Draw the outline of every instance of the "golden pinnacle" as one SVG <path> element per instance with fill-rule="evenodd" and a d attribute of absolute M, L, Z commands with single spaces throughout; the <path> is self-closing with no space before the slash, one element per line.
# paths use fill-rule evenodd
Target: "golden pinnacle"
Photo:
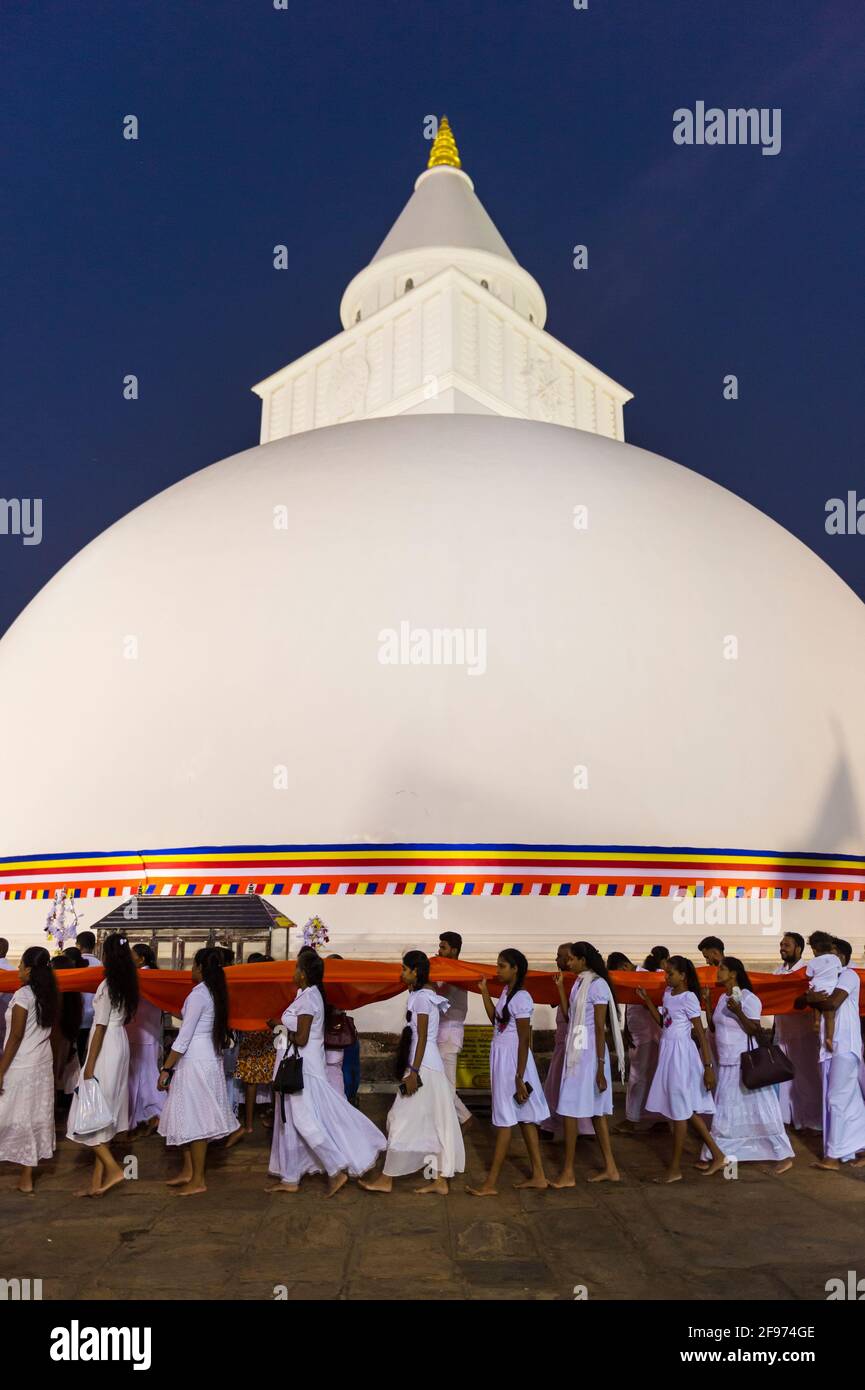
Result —
<path fill-rule="evenodd" d="M 461 168 L 461 161 L 454 137 L 449 124 L 447 117 L 443 116 L 440 121 L 438 131 L 432 146 L 426 168 L 445 167 Z"/>

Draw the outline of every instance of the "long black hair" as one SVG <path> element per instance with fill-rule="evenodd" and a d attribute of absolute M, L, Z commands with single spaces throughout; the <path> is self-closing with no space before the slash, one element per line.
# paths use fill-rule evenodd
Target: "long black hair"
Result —
<path fill-rule="evenodd" d="M 738 958 L 726 954 L 723 958 L 722 963 L 735 977 L 736 984 L 742 989 L 746 989 L 753 992 L 753 988 L 746 969 L 742 961 Z"/>
<path fill-rule="evenodd" d="M 666 946 L 660 945 L 655 945 L 643 961 L 643 970 L 657 972 L 661 967 L 662 961 L 669 959 L 669 950 Z"/>
<path fill-rule="evenodd" d="M 59 993 L 49 954 L 45 948 L 37 946 L 26 948 L 22 956 L 22 964 L 31 970 L 28 983 L 34 994 L 37 1022 L 41 1027 L 52 1028 L 59 1015 Z"/>
<path fill-rule="evenodd" d="M 146 943 L 140 942 L 134 944 L 132 948 L 133 957 L 137 956 L 141 958 L 144 963 L 144 968 L 149 969 L 157 969 L 157 962 L 155 954 L 150 945 Z"/>
<path fill-rule="evenodd" d="M 133 1019 L 137 1010 L 139 998 L 139 989 L 137 972 L 127 938 L 116 932 L 109 935 L 104 942 L 102 960 L 110 1000 L 113 1007 L 123 1012 L 123 1022 L 128 1023 Z"/>
<path fill-rule="evenodd" d="M 194 957 L 194 962 L 201 972 L 202 980 L 210 992 L 214 1006 L 214 1016 L 212 1034 L 215 1051 L 220 1052 L 231 1043 L 232 1037 L 228 1024 L 228 994 L 223 965 L 223 948 L 206 947 L 199 950 Z"/>
<path fill-rule="evenodd" d="M 690 959 L 679 955 L 675 955 L 668 958 L 668 966 L 672 967 L 685 976 L 687 989 L 695 995 L 702 1009 L 702 998 L 700 982 L 693 964 Z"/>
<path fill-rule="evenodd" d="M 505 995 L 505 1000 L 500 1017 L 500 1022 L 502 1031 L 507 1028 L 510 1021 L 510 1002 L 513 996 L 522 989 L 528 967 L 528 962 L 525 956 L 515 948 L 507 948 L 499 952 L 499 958 L 517 969 L 517 976 L 512 985 L 508 986 Z"/>
<path fill-rule="evenodd" d="M 329 1012 L 329 1007 L 323 982 L 325 965 L 323 959 L 316 953 L 304 955 L 302 959 L 298 958 L 298 963 L 306 978 L 309 986 L 318 988 L 324 1008 L 324 1016 L 326 1020 Z"/>
<path fill-rule="evenodd" d="M 81 993 L 77 991 L 64 991 L 59 994 L 59 1012 L 56 1023 L 63 1038 L 70 1044 L 75 1042 L 83 1021 L 83 1002 Z M 77 968 L 74 960 L 64 954 L 51 960 L 51 966 L 54 971 L 73 969 Z"/>
<path fill-rule="evenodd" d="M 590 943 L 582 941 L 573 943 L 571 947 L 571 953 L 574 958 L 584 959 L 589 969 L 606 982 L 612 996 L 613 1004 L 617 1004 L 616 994 L 605 963 L 599 951 Z"/>
<path fill-rule="evenodd" d="M 429 983 L 430 965 L 429 957 L 421 950 L 411 950 L 404 955 L 402 961 L 403 966 L 416 972 L 416 990 L 424 988 Z M 395 1059 L 394 1074 L 398 1081 L 402 1079 L 408 1064 L 411 1041 L 410 1013 L 407 1013 L 407 1023 L 401 1034 Z"/>

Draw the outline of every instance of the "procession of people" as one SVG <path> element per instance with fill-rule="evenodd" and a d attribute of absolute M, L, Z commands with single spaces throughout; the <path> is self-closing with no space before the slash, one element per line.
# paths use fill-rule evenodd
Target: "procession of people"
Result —
<path fill-rule="evenodd" d="M 181 1167 L 167 1183 L 177 1197 L 205 1194 L 210 1145 L 234 1146 L 252 1131 L 256 1096 L 265 1085 L 265 1123 L 272 1131 L 267 1192 L 292 1194 L 310 1175 L 323 1175 L 333 1197 L 353 1178 L 369 1193 L 389 1194 L 399 1178 L 412 1177 L 418 1193 L 445 1195 L 466 1164 L 463 1130 L 474 1118 L 457 1093 L 457 1059 L 462 1048 L 469 993 L 460 985 L 434 981 L 434 959 L 415 949 L 403 957 L 401 980 L 407 991 L 406 1023 L 395 1063 L 396 1092 L 383 1132 L 345 1092 L 337 1044 L 350 1045 L 357 1032 L 327 998 L 325 962 L 312 945 L 301 949 L 294 968 L 295 996 L 279 1018 L 242 1037 L 238 1057 L 234 1054 L 225 967 L 233 958 L 227 947 L 205 947 L 197 952 L 179 1029 L 164 1058 L 162 1010 L 140 996 L 140 972 L 157 967 L 151 949 L 116 932 L 107 937 L 98 962 L 91 933 L 53 959 L 43 947 L 28 947 L 17 966 L 19 989 L 1 994 L 6 1035 L 0 1059 L 0 1161 L 19 1167 L 18 1191 L 33 1194 L 35 1173 L 56 1149 L 55 1107 L 71 1094 L 65 1134 L 94 1155 L 90 1181 L 75 1195 L 99 1198 L 120 1185 L 125 1174 L 111 1145 L 157 1134 L 181 1155 Z M 859 1011 L 859 983 L 849 942 L 818 931 L 809 938 L 812 957 L 804 960 L 805 939 L 791 931 L 781 939 L 778 973 L 802 975 L 795 1011 L 775 1019 L 775 1040 L 789 1061 L 790 1079 L 744 1084 L 744 1064 L 762 1035 L 762 1005 L 744 965 L 717 937 L 705 937 L 697 947 L 716 972 L 716 1002 L 689 958 L 655 945 L 638 967 L 619 952 L 604 959 L 590 941 L 561 943 L 554 980 L 559 998 L 554 1050 L 543 1084 L 533 1050 L 534 1001 L 525 985 L 529 961 L 516 947 L 501 950 L 495 968 L 500 991 L 494 1000 L 485 977 L 477 987 L 492 1029 L 490 1052 L 491 1124 L 496 1135 L 489 1172 L 465 1189 L 475 1197 L 496 1197 L 515 1130 L 522 1136 L 530 1171 L 516 1186 L 535 1190 L 570 1188 L 579 1181 L 575 1157 L 580 1135 L 597 1139 L 597 1160 L 587 1181 L 619 1183 L 622 1144 L 659 1129 L 669 1135 L 668 1161 L 657 1182 L 682 1182 L 687 1169 L 707 1178 L 743 1163 L 764 1163 L 779 1177 L 795 1162 L 788 1129 L 822 1132 L 822 1153 L 814 1165 L 828 1171 L 865 1165 L 865 1072 Z M 58 990 L 56 971 L 97 962 L 105 973 L 93 996 Z M 659 1004 L 639 987 L 636 1002 L 619 1005 L 613 976 L 616 970 L 637 971 L 664 990 Z M 440 961 L 459 958 L 463 940 L 447 931 L 435 952 Z M 625 1117 L 614 1125 L 614 1070 L 625 1084 Z M 556 1174 L 548 1176 L 543 1148 L 560 1140 Z M 692 1164 L 684 1162 L 689 1129 L 700 1143 Z M 0 968 L 10 969 L 7 943 L 0 940 Z"/>

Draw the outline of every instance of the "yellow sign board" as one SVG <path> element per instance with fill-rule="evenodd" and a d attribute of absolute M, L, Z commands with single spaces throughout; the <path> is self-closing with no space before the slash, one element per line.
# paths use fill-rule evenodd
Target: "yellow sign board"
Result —
<path fill-rule="evenodd" d="M 490 1026 L 470 1025 L 465 1027 L 463 1047 L 457 1059 L 456 1084 L 459 1089 L 468 1090 L 490 1090 L 490 1047 L 494 1029 Z"/>

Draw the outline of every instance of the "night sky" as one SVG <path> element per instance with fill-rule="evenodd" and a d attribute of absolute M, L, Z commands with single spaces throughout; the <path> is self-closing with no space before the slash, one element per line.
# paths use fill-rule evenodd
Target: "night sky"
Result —
<path fill-rule="evenodd" d="M 447 113 L 476 191 L 519 261 L 541 282 L 549 305 L 548 331 L 636 393 L 625 411 L 626 439 L 686 464 L 744 497 L 798 535 L 865 598 L 865 536 L 827 536 L 826 501 L 865 486 L 862 458 L 863 268 L 862 205 L 865 9 L 859 0 L 591 0 L 582 12 L 569 0 L 290 1 L 285 12 L 268 0 L 168 0 L 147 4 L 3 2 L 4 250 L 1 496 L 43 499 L 43 543 L 0 535 L 0 632 L 76 550 L 133 507 L 192 471 L 258 442 L 259 403 L 249 386 L 338 332 L 340 293 L 383 240 L 426 162 L 425 116 Z M 754 146 L 675 146 L 672 112 L 699 102 L 721 107 L 781 107 L 783 147 L 773 158 Z M 140 139 L 124 140 L 121 121 L 132 112 L 140 121 Z M 125 374 L 140 377 L 140 400 L 123 400 Z M 276 243 L 289 246 L 290 271 L 272 268 Z M 588 245 L 589 269 L 574 271 L 572 247 Z M 723 377 L 738 375 L 739 400 L 723 399 Z"/>

